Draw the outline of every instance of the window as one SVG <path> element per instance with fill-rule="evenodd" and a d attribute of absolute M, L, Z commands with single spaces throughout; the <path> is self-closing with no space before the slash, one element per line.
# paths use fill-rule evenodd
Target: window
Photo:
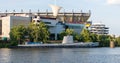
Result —
<path fill-rule="evenodd" d="M 38 19 L 37 22 L 40 22 Z"/>
<path fill-rule="evenodd" d="M 43 22 L 46 24 L 51 24 L 51 22 Z"/>

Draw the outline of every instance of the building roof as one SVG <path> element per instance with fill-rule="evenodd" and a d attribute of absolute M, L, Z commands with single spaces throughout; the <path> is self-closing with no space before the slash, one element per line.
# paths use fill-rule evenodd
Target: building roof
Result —
<path fill-rule="evenodd" d="M 106 24 L 100 23 L 94 23 L 91 25 L 104 25 Z"/>

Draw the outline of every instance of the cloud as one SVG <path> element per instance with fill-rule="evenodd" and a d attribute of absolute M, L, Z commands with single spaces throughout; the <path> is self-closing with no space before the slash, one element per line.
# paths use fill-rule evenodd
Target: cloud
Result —
<path fill-rule="evenodd" d="M 120 4 L 120 0 L 107 0 L 107 3 L 110 4 Z"/>

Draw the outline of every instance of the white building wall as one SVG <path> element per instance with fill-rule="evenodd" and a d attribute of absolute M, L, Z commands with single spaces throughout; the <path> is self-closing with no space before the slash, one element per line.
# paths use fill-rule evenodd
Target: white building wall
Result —
<path fill-rule="evenodd" d="M 26 17 L 14 16 L 10 16 L 11 26 L 11 27 L 21 25 L 29 26 L 27 25 L 29 24 L 31 20 L 30 17 Z"/>
<path fill-rule="evenodd" d="M 65 30 L 64 25 L 56 25 L 56 33 L 59 34 L 63 31 Z"/>
<path fill-rule="evenodd" d="M 9 37 L 10 27 L 10 17 L 3 17 L 2 20 L 2 37 Z"/>
<path fill-rule="evenodd" d="M 14 26 L 23 25 L 28 26 L 28 25 L 30 22 L 31 21 L 29 17 L 25 17 L 15 16 L 6 16 L 8 17 L 3 17 L 2 20 L 2 37 L 6 37 L 9 38 L 10 36 L 9 37 L 10 29 Z"/>

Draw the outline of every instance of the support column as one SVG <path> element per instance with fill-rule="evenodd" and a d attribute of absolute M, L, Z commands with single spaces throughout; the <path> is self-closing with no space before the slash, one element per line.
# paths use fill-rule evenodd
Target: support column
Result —
<path fill-rule="evenodd" d="M 115 45 L 113 41 L 110 41 L 110 48 L 114 48 L 115 46 Z"/>
<path fill-rule="evenodd" d="M 55 40 L 57 40 L 57 33 L 55 33 Z"/>

